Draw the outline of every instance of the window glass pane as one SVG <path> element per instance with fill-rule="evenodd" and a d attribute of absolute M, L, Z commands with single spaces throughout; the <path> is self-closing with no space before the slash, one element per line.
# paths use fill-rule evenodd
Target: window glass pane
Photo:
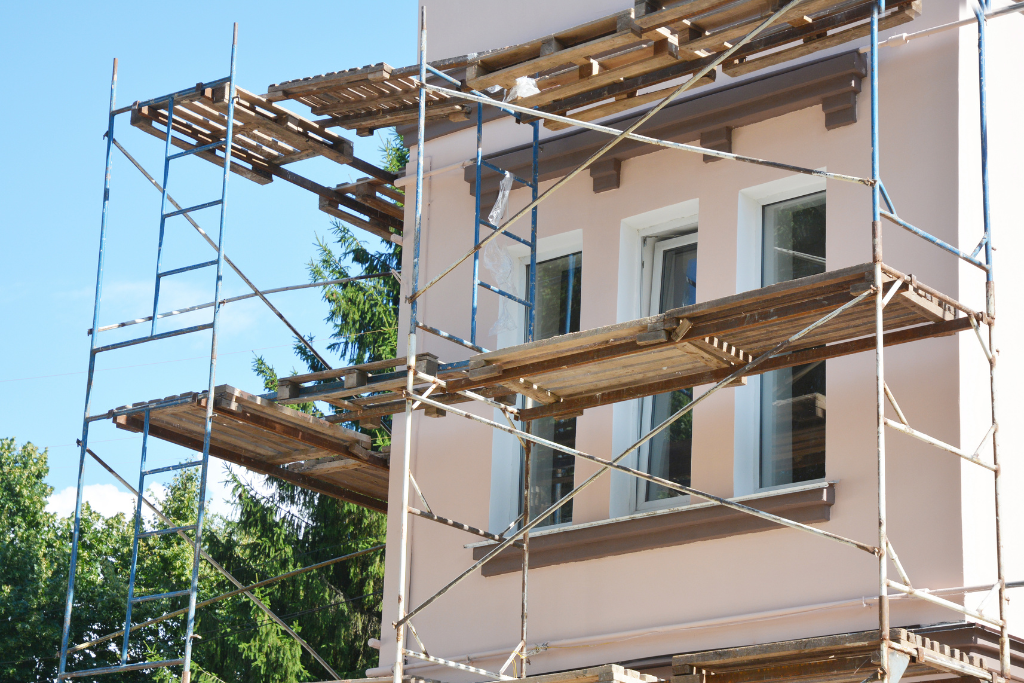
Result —
<path fill-rule="evenodd" d="M 647 446 L 646 459 L 646 469 L 651 474 L 686 486 L 690 485 L 691 456 L 692 452 L 692 413 L 688 413 L 653 438 Z M 660 312 L 696 303 L 696 286 L 697 244 L 690 244 L 677 248 L 664 250 L 662 260 L 662 275 L 660 285 Z M 656 426 L 691 402 L 693 397 L 692 388 L 655 396 L 649 399 L 651 403 L 648 430 Z M 650 482 L 640 481 L 641 502 L 650 502 L 680 496 L 678 492 Z"/>
<path fill-rule="evenodd" d="M 535 319 L 534 340 L 541 340 L 579 330 L 580 316 L 581 274 L 582 263 L 581 252 L 542 262 L 537 264 L 537 274 L 536 291 L 537 311 Z"/>
<path fill-rule="evenodd" d="M 791 368 L 773 371 L 761 376 L 760 487 L 768 487 L 816 479 L 825 478 L 825 362 L 819 362 Z M 763 217 L 763 286 L 825 272 L 825 192 L 765 206 Z"/>
<path fill-rule="evenodd" d="M 581 294 L 582 254 L 578 252 L 537 264 L 535 341 L 579 331 Z M 574 486 L 574 458 L 561 452 L 534 444 L 531 453 L 530 501 L 531 519 L 569 492 Z M 564 446 L 575 447 L 576 429 L 576 418 L 563 419 L 546 418 L 533 421 L 532 428 L 534 434 Z M 539 526 L 572 522 L 572 500 L 544 520 Z M 522 470 L 519 489 L 522 490 Z"/>
<path fill-rule="evenodd" d="M 533 444 L 531 454 L 531 519 L 572 490 L 574 483 L 574 457 L 559 451 Z M 544 418 L 533 421 L 532 428 L 533 433 L 540 437 L 568 447 L 575 447 L 576 437 L 576 418 L 564 419 Z M 539 525 L 543 526 L 572 522 L 572 501 L 569 501 Z"/>

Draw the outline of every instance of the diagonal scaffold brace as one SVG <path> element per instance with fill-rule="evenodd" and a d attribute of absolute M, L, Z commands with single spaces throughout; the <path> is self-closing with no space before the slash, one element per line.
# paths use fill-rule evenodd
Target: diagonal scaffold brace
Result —
<path fill-rule="evenodd" d="M 852 546 L 876 556 L 880 554 L 880 550 L 876 547 L 755 509 L 736 502 L 672 482 L 620 464 L 623 459 L 731 382 L 750 373 L 759 366 L 817 328 L 829 322 L 877 291 L 872 287 L 775 346 L 735 371 L 654 428 L 610 461 L 556 443 L 533 435 L 439 403 L 407 390 L 406 397 L 408 403 L 417 400 L 429 405 L 436 405 L 454 414 L 486 424 L 494 428 L 514 434 L 522 439 L 601 464 L 601 468 L 582 483 L 495 546 L 488 554 L 395 622 L 395 626 L 399 627 L 457 585 L 547 518 L 552 513 L 564 505 L 606 473 L 614 469 L 683 493 L 687 493 L 788 527 L 797 529 Z"/>
<path fill-rule="evenodd" d="M 678 96 L 695 85 L 708 73 L 724 62 L 732 55 L 777 21 L 781 16 L 806 0 L 790 0 L 741 39 L 719 55 L 711 62 L 700 69 L 656 105 L 573 170 L 559 180 L 505 222 L 421 288 L 415 288 L 408 298 L 409 303 L 415 302 L 424 293 L 493 240 L 521 218 L 527 215 L 539 204 L 573 179 L 622 141 L 628 139 L 636 130 L 659 112 Z M 426 79 L 425 62 L 420 61 L 422 66 L 419 80 L 422 102 Z M 417 159 L 422 158 L 423 154 L 422 145 L 417 150 Z M 422 181 L 417 179 L 417 192 L 419 195 Z M 425 29 L 421 28 L 421 34 L 425 35 Z M 418 168 L 417 173 L 421 179 L 421 172 Z M 425 43 L 421 49 L 425 53 Z M 539 113 L 530 110 L 535 116 Z"/>

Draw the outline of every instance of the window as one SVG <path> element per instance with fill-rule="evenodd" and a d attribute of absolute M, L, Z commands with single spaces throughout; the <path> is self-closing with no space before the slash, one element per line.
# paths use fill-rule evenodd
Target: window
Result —
<path fill-rule="evenodd" d="M 536 294 L 535 339 L 539 340 L 578 331 L 580 327 L 581 279 L 582 254 L 578 252 L 537 263 Z M 534 444 L 531 451 L 530 506 L 532 518 L 571 491 L 574 485 L 574 456 Z M 543 418 L 532 422 L 532 432 L 538 436 L 570 448 L 575 447 L 576 437 L 576 418 L 561 419 Z M 572 522 L 572 500 L 538 525 L 568 524 Z M 522 491 L 523 459 L 520 451 L 520 491 Z M 522 501 L 520 496 L 520 515 L 522 511 Z"/>
<path fill-rule="evenodd" d="M 655 244 L 652 261 L 651 293 L 649 314 L 654 315 L 696 302 L 697 233 L 692 232 L 685 235 L 660 240 Z M 642 447 L 640 454 L 640 469 L 656 476 L 687 486 L 691 484 L 692 413 L 688 413 Z M 694 400 L 692 388 L 649 397 L 643 400 L 641 415 L 641 432 L 646 433 Z M 636 508 L 660 507 L 670 503 L 663 502 L 681 496 L 679 492 L 642 480 L 637 480 Z"/>
<path fill-rule="evenodd" d="M 763 488 L 825 478 L 825 362 L 819 362 L 764 373 L 761 378 L 760 453 L 759 486 Z M 762 262 L 762 287 L 825 272 L 825 233 L 826 215 L 825 192 L 765 205 L 763 209 Z"/>

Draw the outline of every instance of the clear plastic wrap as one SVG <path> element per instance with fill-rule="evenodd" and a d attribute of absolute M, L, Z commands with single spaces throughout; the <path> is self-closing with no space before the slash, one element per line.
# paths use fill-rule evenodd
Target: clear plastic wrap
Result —
<path fill-rule="evenodd" d="M 487 243 L 482 252 L 484 266 L 490 274 L 495 285 L 501 289 L 521 297 L 515 275 L 515 262 L 505 247 L 501 246 L 498 240 L 494 239 Z M 514 308 L 517 304 L 504 297 L 499 295 L 499 312 L 496 320 L 487 333 L 493 337 L 500 333 L 513 331 L 519 328 Z M 499 225 L 507 210 L 509 197 L 513 182 L 512 174 L 506 172 L 500 183 L 498 196 L 488 216 L 488 221 L 495 225 Z"/>

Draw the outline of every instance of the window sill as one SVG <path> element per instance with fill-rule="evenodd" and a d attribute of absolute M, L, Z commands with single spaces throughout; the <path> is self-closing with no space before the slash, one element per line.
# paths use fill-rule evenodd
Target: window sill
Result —
<path fill-rule="evenodd" d="M 532 569 L 637 552 L 782 528 L 777 524 L 712 503 L 699 503 L 682 507 L 639 513 L 625 517 L 535 532 L 530 535 L 530 565 Z M 817 482 L 732 499 L 755 508 L 804 523 L 828 522 L 835 497 L 835 482 Z M 483 576 L 496 576 L 521 570 L 521 551 L 510 546 L 482 568 Z M 472 549 L 474 560 L 480 560 L 495 544 L 489 541 L 465 546 Z"/>

